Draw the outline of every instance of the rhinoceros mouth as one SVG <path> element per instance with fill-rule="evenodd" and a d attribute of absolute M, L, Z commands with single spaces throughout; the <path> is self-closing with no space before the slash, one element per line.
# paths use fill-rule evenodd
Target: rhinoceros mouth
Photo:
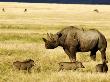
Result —
<path fill-rule="evenodd" d="M 46 49 L 53 49 L 55 48 L 46 47 Z"/>
<path fill-rule="evenodd" d="M 45 46 L 47 50 L 48 49 L 54 49 L 56 47 L 52 46 Z"/>

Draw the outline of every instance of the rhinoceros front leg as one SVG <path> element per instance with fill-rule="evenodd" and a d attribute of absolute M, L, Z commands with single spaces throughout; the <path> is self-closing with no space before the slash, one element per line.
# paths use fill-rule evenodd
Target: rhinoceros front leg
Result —
<path fill-rule="evenodd" d="M 72 62 L 76 62 L 76 48 L 74 47 L 70 47 L 70 55 L 72 59 Z"/>
<path fill-rule="evenodd" d="M 76 57 L 77 56 L 73 57 L 68 49 L 64 49 L 65 53 L 68 55 L 71 62 L 75 62 L 76 61 Z"/>
<path fill-rule="evenodd" d="M 71 62 L 72 62 L 72 57 L 71 59 L 70 53 L 68 49 L 64 49 L 65 52 L 68 56 Z"/>
<path fill-rule="evenodd" d="M 74 47 L 70 47 L 70 57 L 72 62 L 76 62 L 76 48 Z"/>

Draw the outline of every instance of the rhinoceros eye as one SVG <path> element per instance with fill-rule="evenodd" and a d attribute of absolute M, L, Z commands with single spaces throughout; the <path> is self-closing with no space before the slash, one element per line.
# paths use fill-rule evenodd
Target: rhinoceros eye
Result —
<path fill-rule="evenodd" d="M 56 43 L 56 41 L 53 41 L 53 43 Z"/>

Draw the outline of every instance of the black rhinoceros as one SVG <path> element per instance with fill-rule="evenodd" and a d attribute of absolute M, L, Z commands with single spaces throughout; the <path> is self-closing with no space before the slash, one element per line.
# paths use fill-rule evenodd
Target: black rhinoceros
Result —
<path fill-rule="evenodd" d="M 45 43 L 45 47 L 48 49 L 53 49 L 59 46 L 63 47 L 64 50 L 69 57 L 70 61 L 72 62 L 76 61 L 76 52 L 86 52 L 90 51 L 91 52 L 90 55 L 91 59 L 95 61 L 96 59 L 96 52 L 99 50 L 101 53 L 102 61 L 105 61 L 106 59 L 106 53 L 107 43 L 106 39 L 103 34 L 98 31 L 99 30 L 94 29 L 86 30 L 80 29 L 76 27 L 72 26 L 68 26 L 70 27 L 67 27 L 63 29 L 55 34 L 50 34 L 52 33 L 48 34 L 47 32 L 47 39 L 43 38 L 43 40 Z"/>

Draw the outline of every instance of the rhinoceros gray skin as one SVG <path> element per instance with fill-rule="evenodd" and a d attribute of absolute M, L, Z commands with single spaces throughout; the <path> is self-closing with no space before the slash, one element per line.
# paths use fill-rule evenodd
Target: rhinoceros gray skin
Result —
<path fill-rule="evenodd" d="M 43 40 L 45 43 L 46 50 L 47 49 L 53 49 L 59 46 L 63 47 L 63 48 L 65 52 L 69 57 L 70 61 L 72 62 L 76 61 L 76 53 L 79 52 L 86 52 L 90 51 L 91 52 L 90 55 L 91 59 L 95 61 L 96 59 L 96 52 L 99 50 L 101 52 L 102 62 L 106 61 L 106 54 L 107 42 L 105 36 L 97 30 L 96 29 L 92 29 L 86 30 L 80 29 L 76 27 L 72 26 L 70 26 L 65 28 L 64 28 L 60 31 L 55 34 L 50 34 L 52 33 L 48 34 L 47 32 L 47 39 L 43 38 Z"/>

